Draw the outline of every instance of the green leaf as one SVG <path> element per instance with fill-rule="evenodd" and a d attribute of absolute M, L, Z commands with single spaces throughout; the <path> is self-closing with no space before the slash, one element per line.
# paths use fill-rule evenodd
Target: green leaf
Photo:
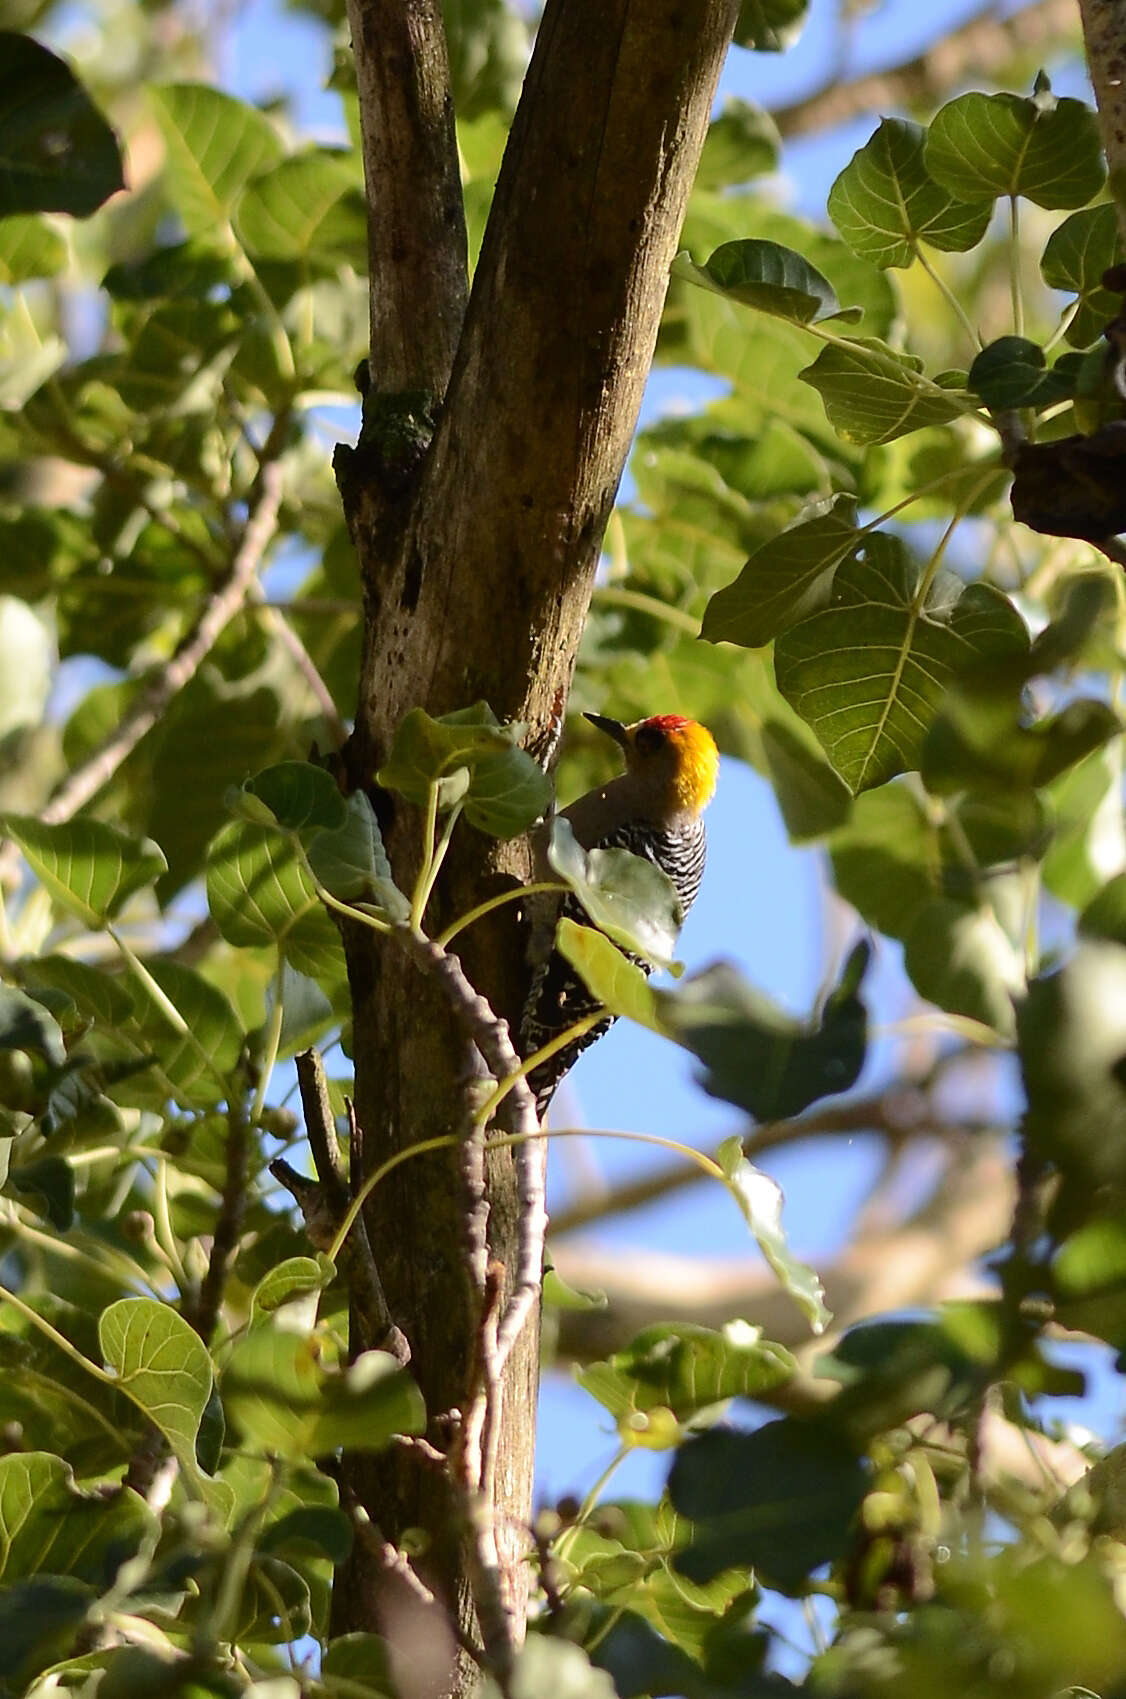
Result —
<path fill-rule="evenodd" d="M 374 811 L 366 793 L 358 791 L 347 797 L 344 823 L 334 830 L 327 829 L 303 836 L 309 867 L 320 885 L 340 900 L 368 899 L 375 901 L 395 922 L 408 919 L 410 911 L 409 901 L 395 884 Z"/>
<path fill-rule="evenodd" d="M 716 249 L 702 267 L 695 264 L 687 252 L 678 253 L 672 264 L 671 275 L 732 300 L 797 324 L 806 325 L 828 319 L 860 317 L 860 308 L 842 309 L 830 282 L 818 269 L 797 252 L 772 241 L 752 238 L 729 242 Z"/>
<path fill-rule="evenodd" d="M 1072 394 L 1073 384 L 1064 372 L 1047 368 L 1044 350 L 1037 344 L 1023 337 L 1006 336 L 993 341 L 976 356 L 971 366 L 968 379 L 969 385 L 991 411 L 997 412 L 1026 407 L 1045 407 Z"/>
<path fill-rule="evenodd" d="M 65 62 L 28 36 L 5 32 L 0 33 L 0 219 L 16 213 L 63 212 L 79 218 L 89 216 L 111 195 L 125 186 L 117 137 Z"/>
<path fill-rule="evenodd" d="M 320 981 L 338 981 L 344 978 L 343 954 L 337 931 L 325 911 L 295 845 L 275 828 L 235 822 L 217 834 L 208 853 L 206 879 L 209 908 L 222 936 L 235 945 L 277 945 L 294 968 Z"/>
<path fill-rule="evenodd" d="M 657 1018 L 654 995 L 642 970 L 627 960 L 611 941 L 600 932 L 579 925 L 565 917 L 558 922 L 556 947 L 569 963 L 577 970 L 592 993 L 611 1013 L 627 1017 L 658 1032 L 663 1030 Z"/>
<path fill-rule="evenodd" d="M 268 768 L 245 781 L 242 792 L 262 802 L 282 829 L 299 833 L 311 828 L 339 829 L 346 821 L 346 805 L 335 781 L 325 769 L 311 762 L 287 761 Z"/>
<path fill-rule="evenodd" d="M 87 1495 L 77 1489 L 71 1467 L 61 1457 L 39 1450 L 0 1456 L 0 1581 L 9 1589 L 20 1579 L 34 1574 L 71 1575 L 100 1587 L 109 1584 L 123 1557 L 135 1551 L 142 1538 L 157 1532 L 157 1518 L 138 1495 L 127 1488 L 111 1498 L 99 1493 Z"/>
<path fill-rule="evenodd" d="M 230 222 L 238 197 L 250 179 L 278 164 L 283 151 L 273 122 L 259 110 L 204 84 L 162 84 L 149 92 L 166 147 L 166 172 L 174 205 L 189 235 L 213 236 Z"/>
<path fill-rule="evenodd" d="M 873 534 L 865 542 L 861 556 L 837 569 L 831 605 L 783 633 L 774 648 L 779 690 L 813 730 L 835 769 L 856 794 L 919 765 L 925 736 L 955 679 L 973 666 L 1019 656 L 1027 651 L 1027 631 L 1009 600 L 988 584 L 964 585 L 951 575 L 940 571 L 928 586 L 896 538 Z"/>
<path fill-rule="evenodd" d="M 736 581 L 713 594 L 702 620 L 701 637 L 711 642 L 729 641 L 750 648 L 760 647 L 829 601 L 832 571 L 858 547 L 864 536 L 855 526 L 856 499 L 849 495 L 837 495 L 810 509 L 791 526 L 765 542 L 749 557 Z"/>
<path fill-rule="evenodd" d="M 0 284 L 14 286 L 33 278 L 57 276 L 66 267 L 68 255 L 67 245 L 62 236 L 44 219 L 31 216 L 10 216 L 0 221 Z"/>
<path fill-rule="evenodd" d="M 252 1320 L 259 1320 L 282 1306 L 295 1300 L 323 1290 L 334 1279 L 335 1269 L 326 1257 L 319 1260 L 304 1256 L 296 1256 L 284 1260 L 269 1271 L 256 1286 L 251 1301 Z"/>
<path fill-rule="evenodd" d="M 994 1029 L 1007 1041 L 1015 1031 L 1014 999 L 1024 991 L 1024 972 L 1020 955 L 990 908 L 948 898 L 938 898 L 919 909 L 905 935 L 905 965 L 909 978 L 921 994 L 953 1013 L 964 1015 Z"/>
<path fill-rule="evenodd" d="M 547 861 L 570 888 L 596 926 L 619 945 L 659 966 L 669 967 L 684 913 L 671 880 L 654 864 L 623 849 L 581 849 L 567 820 L 561 816 L 554 818 Z"/>
<path fill-rule="evenodd" d="M 26 980 L 31 989 L 41 987 L 56 991 L 71 999 L 84 1019 L 110 1028 L 122 1026 L 134 1014 L 134 998 L 122 975 L 115 975 L 69 957 L 58 955 L 40 956 L 27 966 Z"/>
<path fill-rule="evenodd" d="M 73 1168 L 62 1156 L 50 1154 L 10 1168 L 7 1177 L 7 1189 L 32 1203 L 60 1234 L 68 1232 L 74 1223 L 75 1181 Z"/>
<path fill-rule="evenodd" d="M 481 702 L 435 719 L 420 709 L 411 709 L 396 728 L 388 758 L 377 774 L 377 782 L 419 806 L 425 806 L 431 783 L 455 784 L 440 796 L 440 806 L 448 807 L 464 797 L 465 818 L 492 836 L 511 837 L 523 832 L 548 810 L 552 791 L 545 773 L 515 742 L 523 728 L 501 725 L 486 703 Z M 467 774 L 463 781 L 456 777 L 462 768 Z"/>
<path fill-rule="evenodd" d="M 285 1552 L 299 1554 L 308 1552 L 329 1557 L 334 1564 L 341 1564 L 347 1559 L 352 1547 L 352 1523 L 343 1511 L 331 1506 L 308 1505 L 295 1508 L 264 1528 L 258 1549 L 268 1553 Z"/>
<path fill-rule="evenodd" d="M 115 1376 L 114 1383 L 164 1435 L 182 1466 L 194 1479 L 199 1477 L 194 1453 L 197 1433 L 213 1387 L 210 1356 L 195 1331 L 170 1305 L 145 1298 L 126 1298 L 107 1306 L 98 1320 L 98 1337 L 104 1361 Z"/>
<path fill-rule="evenodd" d="M 761 731 L 762 755 L 791 841 L 800 843 L 820 837 L 841 825 L 851 812 L 852 798 L 848 787 L 824 758 L 812 739 L 808 743 L 787 723 L 780 719 L 764 721 Z"/>
<path fill-rule="evenodd" d="M 653 993 L 662 1029 L 705 1063 L 702 1083 L 709 1094 L 737 1104 L 764 1122 L 794 1116 L 818 1098 L 849 1089 L 859 1074 L 866 1048 L 866 1014 L 857 992 L 867 964 L 867 946 L 859 945 L 848 960 L 839 985 L 826 1000 L 818 1023 L 812 1027 L 783 1013 L 728 964 L 718 963 L 691 978 L 675 990 Z"/>
<path fill-rule="evenodd" d="M 34 872 L 52 896 L 93 930 L 101 930 L 116 914 L 131 895 L 153 882 L 167 864 L 161 849 L 149 839 L 133 840 L 115 826 L 84 816 L 61 825 L 46 825 L 31 817 L 0 815 L 0 830 L 17 844 Z"/>
<path fill-rule="evenodd" d="M 224 1404 L 250 1444 L 291 1459 L 317 1457 L 340 1447 L 377 1451 L 387 1445 L 395 1434 L 422 1432 L 426 1413 L 415 1381 L 388 1353 L 366 1351 L 344 1370 L 326 1371 L 319 1365 L 316 1341 L 272 1327 L 258 1327 L 234 1346 L 221 1382 Z"/>
<path fill-rule="evenodd" d="M 315 261 L 319 269 L 345 258 L 359 270 L 367 268 L 367 220 L 363 193 L 353 156 L 319 147 L 289 158 L 251 180 L 238 201 L 235 220 L 236 230 L 245 249 L 256 259 L 279 261 Z"/>
<path fill-rule="evenodd" d="M 632 1418 L 660 1408 L 671 1411 L 679 1423 L 707 1411 L 714 1420 L 715 1408 L 736 1397 L 753 1398 L 785 1384 L 797 1370 L 793 1357 L 784 1348 L 763 1340 L 761 1329 L 734 1320 L 718 1330 L 688 1323 L 654 1325 L 642 1331 L 628 1347 L 605 1361 L 589 1364 L 577 1372 L 576 1380 L 623 1425 Z"/>
<path fill-rule="evenodd" d="M 1045 209 L 1076 208 L 1093 198 L 1106 178 L 1096 115 L 1083 102 L 1069 98 L 1056 99 L 1046 92 L 1027 99 L 1010 93 L 986 94 L 976 92 L 964 94 L 942 107 L 930 124 L 925 151 L 926 169 L 952 194 L 966 200 L 1002 196 L 1024 196 Z"/>
<path fill-rule="evenodd" d="M 737 98 L 728 98 L 708 129 L 695 181 L 696 190 L 723 189 L 738 186 L 775 170 L 779 162 L 781 144 L 777 128 L 769 113 L 755 103 Z"/>
<path fill-rule="evenodd" d="M 176 1101 L 189 1106 L 211 1106 L 225 1099 L 229 1088 L 226 1082 L 238 1063 L 245 1036 L 240 1022 L 225 994 L 192 969 L 172 960 L 149 963 L 149 972 L 187 1024 L 187 1033 L 178 1032 L 153 1000 L 139 993 L 135 1013 L 141 1036 L 156 1054 L 160 1078 Z"/>
<path fill-rule="evenodd" d="M 1057 1215 L 1082 1209 L 1081 1219 L 1090 1213 L 1092 1193 L 1101 1186 L 1126 1184 L 1126 1087 L 1123 1083 L 1123 1057 L 1126 1052 L 1126 946 L 1088 937 L 1061 969 L 1034 979 L 1018 1012 L 1018 1041 L 1027 1106 L 1023 1127 L 1028 1147 L 1036 1158 L 1054 1163 L 1060 1171 L 1062 1195 L 1055 1204 Z"/>
<path fill-rule="evenodd" d="M 801 34 L 808 10 L 808 0 L 742 0 L 734 34 L 734 44 L 740 47 L 760 51 L 781 52 L 793 45 Z"/>
<path fill-rule="evenodd" d="M 723 1141 L 717 1152 L 717 1159 L 726 1177 L 728 1188 L 739 1207 L 766 1260 L 782 1286 L 806 1317 L 814 1333 L 819 1335 L 832 1320 L 832 1315 L 825 1304 L 823 1287 L 815 1271 L 795 1257 L 789 1246 L 782 1224 L 783 1194 L 777 1183 L 743 1156 L 741 1139 L 737 1135 Z M 862 949 L 867 958 L 867 946 L 858 946 L 849 962 L 856 961 Z"/>
<path fill-rule="evenodd" d="M 914 355 L 898 353 L 876 338 L 842 338 L 823 348 L 816 360 L 797 375 L 821 394 L 830 423 L 845 441 L 862 446 L 886 443 L 922 427 L 940 425 L 972 409 L 970 397 L 943 389 L 922 374 L 922 362 Z"/>
<path fill-rule="evenodd" d="M 931 793 L 948 795 L 969 789 L 990 791 L 1043 787 L 1119 734 L 1124 727 L 1112 708 L 1101 700 L 1081 698 L 1027 725 L 1019 682 L 987 673 L 968 678 L 950 692 L 924 743 L 920 768 Z"/>
<path fill-rule="evenodd" d="M 1079 930 L 1086 937 L 1111 941 L 1126 946 L 1126 873 L 1120 872 L 1110 879 L 1086 905 L 1079 917 Z"/>
<path fill-rule="evenodd" d="M 593 1666 L 586 1652 L 570 1640 L 532 1633 L 516 1654 L 511 1672 L 505 1682 L 505 1699 L 544 1699 L 549 1693 L 552 1699 L 617 1699 L 617 1690 L 610 1674 Z M 501 1690 L 491 1677 L 487 1677 L 479 1690 L 479 1699 L 500 1699 Z"/>
<path fill-rule="evenodd" d="M 54 1067 L 61 1067 L 67 1058 L 60 1025 L 42 1004 L 15 987 L 0 984 L 0 1050 L 34 1050 Z"/>
<path fill-rule="evenodd" d="M 707 1581 L 729 1566 L 752 1567 L 783 1591 L 798 1591 L 814 1569 L 845 1554 L 853 1539 L 853 1523 L 868 1486 L 867 1472 L 853 1450 L 828 1428 L 785 1418 L 766 1423 L 752 1433 L 714 1430 L 689 1441 L 679 1452 L 668 1482 L 673 1506 L 694 1522 L 692 1543 L 676 1557 L 675 1567 L 695 1581 Z"/>
<path fill-rule="evenodd" d="M 1088 347 L 1120 312 L 1121 296 L 1103 287 L 1103 273 L 1124 261 L 1124 251 L 1115 205 L 1107 203 L 1077 211 L 1062 222 L 1048 239 L 1040 261 L 1042 280 L 1051 288 L 1076 294 L 1075 311 L 1065 332 L 1067 342 L 1078 349 Z"/>
<path fill-rule="evenodd" d="M 353 1699 L 360 1699 L 361 1694 L 370 1693 L 373 1699 L 384 1699 L 395 1692 L 387 1642 L 374 1633 L 357 1631 L 336 1637 L 326 1646 L 321 1665 L 321 1673 L 329 1695 L 346 1692 Z M 341 1689 L 334 1684 L 338 1678 L 341 1682 Z M 343 1682 L 350 1684 L 343 1690 Z"/>
<path fill-rule="evenodd" d="M 0 1676 L 11 1691 L 27 1692 L 25 1678 L 55 1661 L 65 1659 L 98 1593 L 94 1587 L 73 1577 L 34 1576 L 0 1593 Z M 14 1677 L 14 1685 L 6 1679 Z"/>
<path fill-rule="evenodd" d="M 921 240 L 942 251 L 962 252 L 975 247 L 984 235 L 992 213 L 992 199 L 968 201 L 955 198 L 930 177 L 924 159 L 925 129 L 909 120 L 883 118 L 870 139 L 835 180 L 828 198 L 828 214 L 852 250 L 882 268 L 911 266 Z"/>

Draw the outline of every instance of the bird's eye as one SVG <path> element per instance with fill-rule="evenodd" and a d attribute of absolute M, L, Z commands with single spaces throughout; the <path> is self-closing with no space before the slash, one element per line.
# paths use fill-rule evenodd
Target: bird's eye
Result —
<path fill-rule="evenodd" d="M 640 753 L 650 754 L 661 748 L 664 742 L 664 734 L 659 726 L 649 723 L 641 726 L 635 736 L 635 744 Z"/>

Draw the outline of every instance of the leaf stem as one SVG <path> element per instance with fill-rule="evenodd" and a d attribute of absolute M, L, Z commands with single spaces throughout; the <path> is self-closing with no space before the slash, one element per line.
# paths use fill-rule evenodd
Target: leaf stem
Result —
<path fill-rule="evenodd" d="M 660 598 L 638 591 L 614 585 L 602 585 L 595 588 L 594 599 L 601 603 L 634 609 L 646 613 L 668 625 L 693 637 L 698 637 L 700 630 L 700 620 L 684 610 L 663 602 Z"/>
<path fill-rule="evenodd" d="M 480 1107 L 475 1118 L 478 1125 L 484 1126 L 519 1079 L 526 1078 L 532 1071 L 554 1055 L 567 1047 L 576 1039 L 583 1036 L 607 1017 L 607 1010 L 601 1006 L 598 1011 L 574 1023 L 564 1031 L 523 1061 L 520 1067 L 497 1084 L 494 1090 Z"/>
<path fill-rule="evenodd" d="M 84 1356 L 69 1340 L 7 1287 L 0 1284 L 0 1300 L 8 1303 L 73 1362 L 103 1384 L 117 1386 L 116 1378 Z"/>
<path fill-rule="evenodd" d="M 438 782 L 432 779 L 429 784 L 423 831 L 423 863 L 416 881 L 411 903 L 410 924 L 414 930 L 421 931 L 429 878 L 436 854 L 435 840 L 438 805 Z"/>
<path fill-rule="evenodd" d="M 1020 238 L 1019 197 L 1015 194 L 1009 196 L 1010 218 L 1009 271 L 1014 334 L 1019 337 L 1024 334 L 1024 317 L 1020 275 Z"/>
<path fill-rule="evenodd" d="M 436 938 L 435 943 L 443 949 L 463 930 L 480 918 L 506 904 L 531 895 L 550 892 L 564 893 L 568 887 L 552 882 L 536 882 L 506 891 L 484 901 L 465 913 Z"/>
<path fill-rule="evenodd" d="M 956 295 L 937 268 L 933 265 L 920 245 L 915 246 L 915 257 L 924 271 L 933 282 L 954 313 L 971 343 L 979 349 L 983 346 L 983 341 L 979 330 L 974 327 Z"/>
<path fill-rule="evenodd" d="M 441 836 L 433 853 L 430 867 L 423 885 L 420 904 L 420 919 L 424 915 L 449 847 L 453 832 L 462 811 L 463 801 L 458 801 L 451 809 L 445 822 Z"/>
<path fill-rule="evenodd" d="M 259 1071 L 250 1119 L 252 1125 L 256 1125 L 264 1109 L 266 1097 L 279 1050 L 284 1013 L 283 992 L 283 961 L 279 950 L 274 982 L 274 1001 L 267 1027 L 264 1052 Z"/>
<path fill-rule="evenodd" d="M 566 1556 L 585 1523 L 593 1512 L 603 1492 L 632 1448 L 621 1445 L 585 1496 L 573 1523 L 563 1531 L 556 1543 L 554 1554 L 558 1561 L 564 1561 Z"/>

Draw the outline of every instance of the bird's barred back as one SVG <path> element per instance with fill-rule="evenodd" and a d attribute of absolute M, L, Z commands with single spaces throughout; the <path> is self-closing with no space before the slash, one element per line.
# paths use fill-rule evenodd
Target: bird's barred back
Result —
<path fill-rule="evenodd" d="M 553 948 L 535 971 L 521 1027 L 521 1054 L 527 1058 L 572 1025 L 597 1011 L 600 1005 L 567 960 Z M 706 833 L 702 819 L 696 819 L 683 831 L 662 830 L 632 822 L 620 827 L 594 847 L 625 849 L 652 862 L 669 876 L 679 897 L 683 914 L 687 914 L 698 893 L 706 861 Z M 561 1078 L 570 1070 L 579 1055 L 607 1031 L 616 1017 L 610 1014 L 589 1031 L 532 1071 L 528 1077 L 541 1121 Z M 560 906 L 559 915 L 589 926 L 590 922 L 576 897 L 568 895 Z M 651 964 L 626 952 L 628 959 L 649 975 Z"/>

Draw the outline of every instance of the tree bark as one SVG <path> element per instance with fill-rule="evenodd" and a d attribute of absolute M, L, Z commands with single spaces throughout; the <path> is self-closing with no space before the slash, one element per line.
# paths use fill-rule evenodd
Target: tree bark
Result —
<path fill-rule="evenodd" d="M 1089 71 L 1097 102 L 1112 191 L 1117 206 L 1119 227 L 1126 240 L 1126 15 L 1118 0 L 1080 0 L 1079 8 Z"/>
<path fill-rule="evenodd" d="M 448 101 L 435 88 L 437 8 L 414 0 L 353 0 L 369 194 L 386 199 L 373 216 L 391 245 L 372 244 L 372 391 L 365 414 L 408 391 L 412 447 L 399 459 L 380 435 L 343 470 L 342 489 L 366 593 L 365 651 L 351 780 L 368 784 L 397 721 L 413 705 L 440 714 L 484 697 L 501 718 L 527 722 L 529 748 L 546 750 L 563 713 L 603 535 L 627 455 L 654 346 L 667 277 L 739 0 L 548 0 L 508 145 L 470 298 L 447 379 L 448 326 L 459 317 L 461 221 L 448 208 L 452 139 Z M 466 1072 L 464 1045 L 439 989 L 402 954 L 365 934 L 346 937 L 355 1021 L 357 1176 L 403 1147 L 456 1128 Z M 373 1193 L 365 1218 L 392 1315 L 406 1334 L 432 1422 L 464 1404 L 479 1301 L 463 1269 L 463 1207 L 455 1161 L 445 1151 L 403 1164 Z M 419 1565 L 427 1583 L 456 1608 L 462 1632 L 473 1632 L 473 1610 L 445 1481 L 408 1454 L 343 1459 L 343 1479 L 391 1543 L 417 1528 L 429 1545 Z M 497 1482 L 496 1524 L 522 1621 L 534 1446 L 537 1339 L 529 1326 L 506 1369 Z M 458 947 L 469 979 L 514 1026 L 526 991 L 521 922 L 512 904 L 465 934 Z M 496 845 L 460 827 L 432 911 L 449 917 L 529 871 L 526 842 Z M 406 274 L 396 273 L 394 206 L 407 217 L 408 191 L 380 175 L 430 158 L 434 180 L 409 185 L 429 212 L 435 271 L 416 292 L 417 254 L 404 246 Z M 337 1577 L 332 1632 L 378 1627 L 384 1572 L 360 1544 Z M 512 1273 L 518 1221 L 511 1163 L 506 1155 L 490 1163 L 490 1253 Z M 400 882 L 409 886 L 419 862 L 419 816 L 379 796 L 385 839 Z M 396 79 L 363 69 L 375 47 L 373 18 L 400 55 Z M 423 127 L 427 135 L 388 149 L 387 126 Z M 478 1675 L 466 1658 L 448 1688 L 460 1694 Z M 428 88 L 427 99 L 401 98 L 403 85 Z"/>

